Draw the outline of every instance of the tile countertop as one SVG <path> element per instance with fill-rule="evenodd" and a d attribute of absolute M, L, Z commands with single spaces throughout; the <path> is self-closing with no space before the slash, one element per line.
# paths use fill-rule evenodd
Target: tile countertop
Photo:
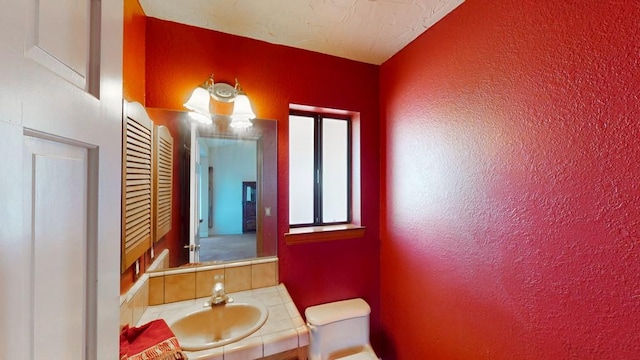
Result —
<path fill-rule="evenodd" d="M 190 352 L 186 352 L 190 360 L 239 360 L 257 359 L 300 347 L 307 346 L 309 342 L 309 331 L 284 285 L 280 285 L 227 294 L 232 297 L 250 297 L 261 301 L 268 310 L 268 318 L 264 325 L 257 331 L 248 337 L 233 343 L 212 349 Z M 209 297 L 153 306 L 149 306 L 140 319 L 137 326 L 141 325 L 153 320 L 161 318 L 167 320 L 171 319 L 180 314 L 186 314 L 203 308 L 204 303 Z"/>

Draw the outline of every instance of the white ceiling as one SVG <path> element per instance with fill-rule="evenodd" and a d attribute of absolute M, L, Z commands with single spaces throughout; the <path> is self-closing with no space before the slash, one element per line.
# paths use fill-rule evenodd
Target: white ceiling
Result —
<path fill-rule="evenodd" d="M 465 0 L 177 0 L 140 0 L 140 4 L 147 16 L 214 30 L 235 35 L 322 53 L 373 64 L 381 64 L 462 3 Z"/>

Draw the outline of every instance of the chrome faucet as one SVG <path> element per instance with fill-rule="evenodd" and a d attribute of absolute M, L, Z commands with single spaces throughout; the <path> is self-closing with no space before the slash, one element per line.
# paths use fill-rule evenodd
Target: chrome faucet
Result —
<path fill-rule="evenodd" d="M 212 295 L 210 303 L 212 306 L 226 303 L 228 301 L 228 297 L 225 293 L 224 284 L 219 281 L 214 284 L 212 291 Z"/>

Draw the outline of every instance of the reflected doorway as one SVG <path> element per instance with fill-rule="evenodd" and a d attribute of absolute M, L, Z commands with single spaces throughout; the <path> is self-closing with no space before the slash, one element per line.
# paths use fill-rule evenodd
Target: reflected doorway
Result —
<path fill-rule="evenodd" d="M 250 182 L 243 182 L 242 189 L 242 200 L 243 216 L 242 220 L 243 226 L 243 234 L 256 232 L 256 209 L 257 205 L 256 196 L 256 184 L 255 180 Z"/>
<path fill-rule="evenodd" d="M 197 137 L 198 158 L 196 173 L 198 194 L 199 230 L 199 253 L 198 262 L 221 261 L 232 261 L 257 257 L 257 190 L 258 171 L 257 162 L 257 140 L 252 139 Z"/>

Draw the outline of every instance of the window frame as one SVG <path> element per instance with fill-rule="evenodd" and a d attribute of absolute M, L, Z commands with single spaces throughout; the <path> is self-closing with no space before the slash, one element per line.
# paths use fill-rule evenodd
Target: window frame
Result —
<path fill-rule="evenodd" d="M 314 121 L 314 201 L 313 207 L 314 213 L 314 219 L 313 223 L 291 224 L 289 216 L 289 228 L 299 228 L 351 224 L 353 218 L 352 207 L 352 175 L 352 117 L 348 115 L 342 115 L 330 113 L 296 110 L 290 109 L 289 116 L 289 121 L 291 121 L 291 116 L 311 117 Z M 347 125 L 347 170 L 347 180 L 346 178 L 347 190 L 346 197 L 347 203 L 347 207 L 346 211 L 347 217 L 346 221 L 334 222 L 322 222 L 322 190 L 323 163 L 322 154 L 322 123 L 325 118 L 330 119 L 346 121 Z"/>

